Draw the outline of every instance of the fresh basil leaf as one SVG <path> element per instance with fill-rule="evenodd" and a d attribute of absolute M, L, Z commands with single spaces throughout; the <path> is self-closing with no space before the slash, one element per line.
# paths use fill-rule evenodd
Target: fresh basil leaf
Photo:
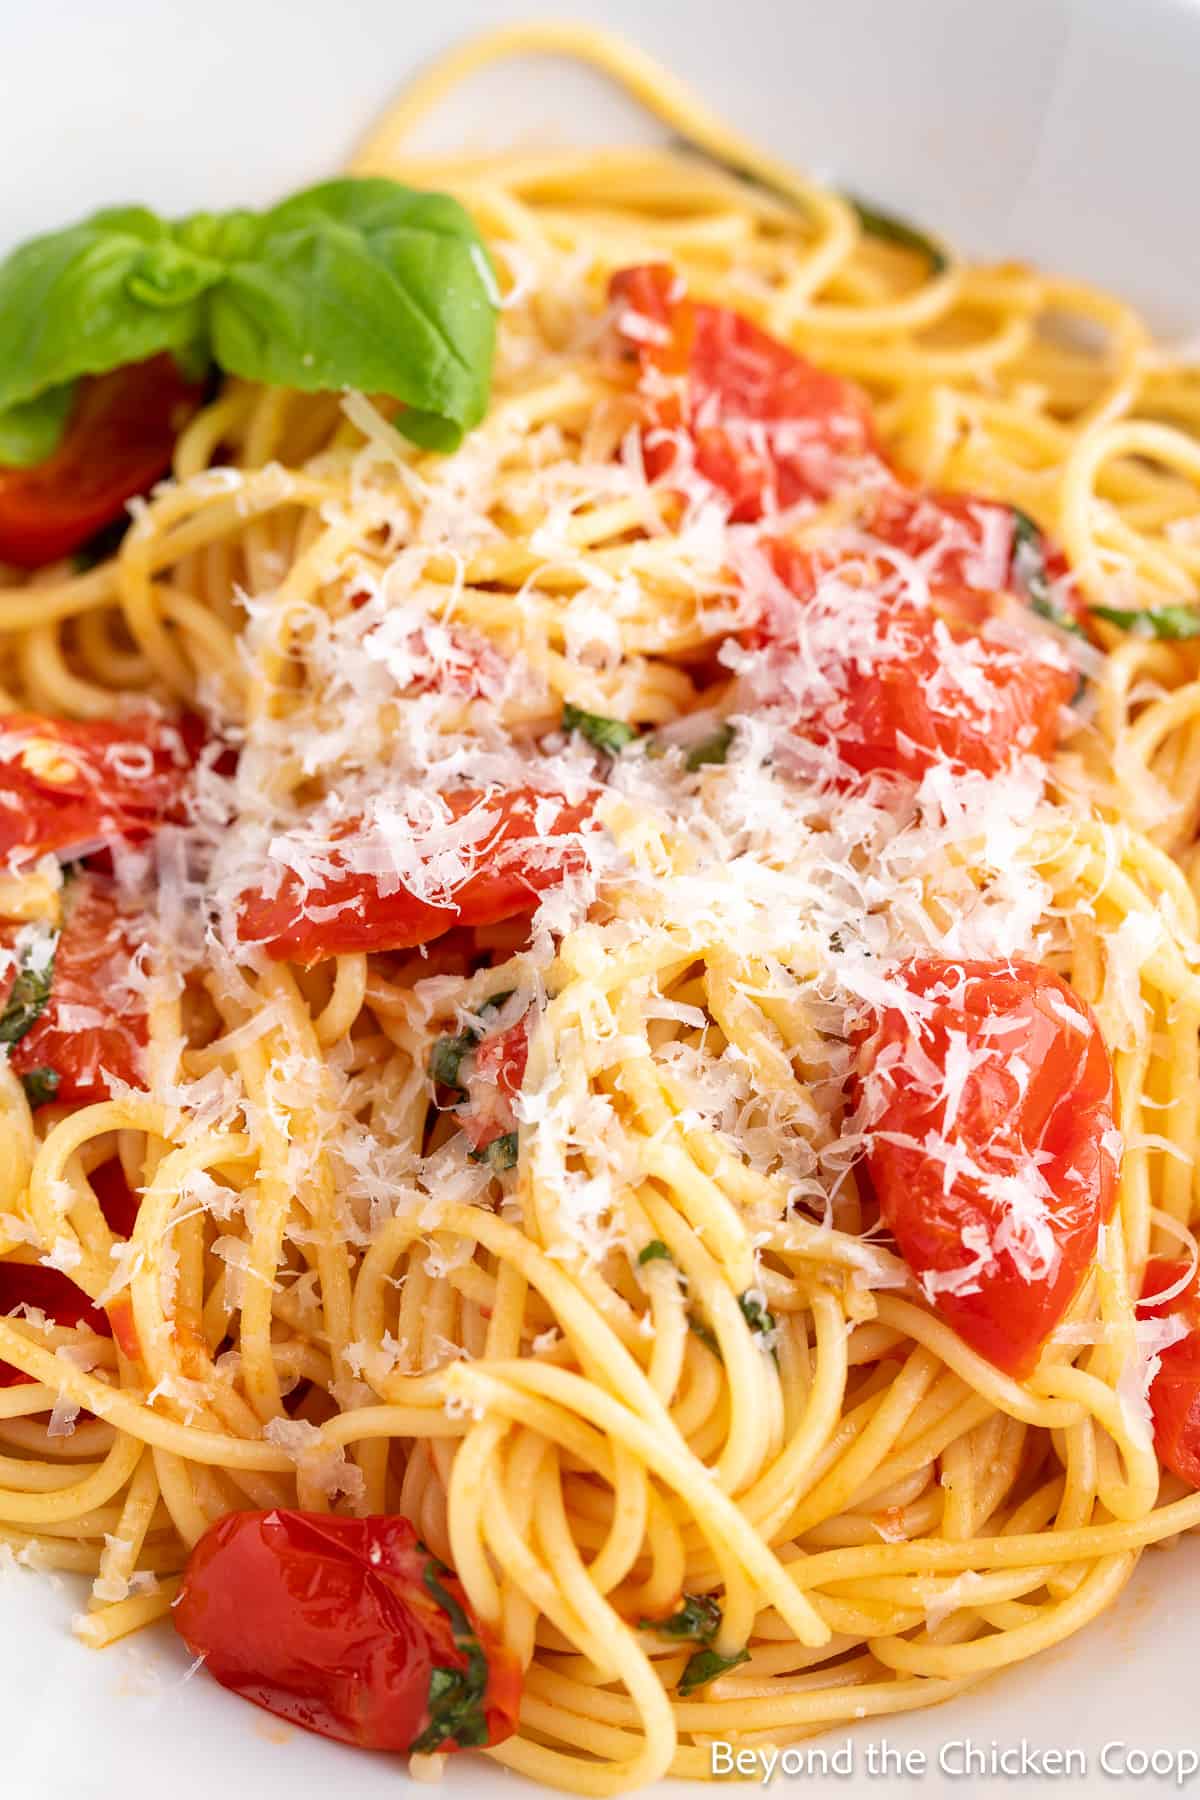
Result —
<path fill-rule="evenodd" d="M 641 1619 L 640 1626 L 666 1636 L 706 1643 L 716 1634 L 722 1619 L 722 1610 L 717 1600 L 712 1596 L 683 1593 L 681 1609 L 664 1619 Z"/>
<path fill-rule="evenodd" d="M 561 727 L 564 732 L 578 732 L 597 748 L 611 755 L 616 755 L 639 735 L 637 729 L 629 724 L 607 716 L 589 713 L 567 702 L 563 708 Z"/>
<path fill-rule="evenodd" d="M 18 968 L 0 1017 L 0 1045 L 14 1046 L 28 1033 L 44 1010 L 50 998 L 59 933 L 42 926 L 24 927 L 17 940 Z"/>
<path fill-rule="evenodd" d="M 36 397 L 13 405 L 0 414 L 0 467 L 28 467 L 44 461 L 56 450 L 63 437 L 73 407 L 76 391 L 74 381 L 47 390 Z"/>
<path fill-rule="evenodd" d="M 939 244 L 924 232 L 903 219 L 875 206 L 852 193 L 846 192 L 842 196 L 853 209 L 864 234 L 921 254 L 929 263 L 932 274 L 940 274 L 949 267 L 949 258 Z"/>
<path fill-rule="evenodd" d="M 706 739 L 693 746 L 685 756 L 684 765 L 688 771 L 694 771 L 707 764 L 725 764 L 735 734 L 733 726 L 726 723 Z"/>
<path fill-rule="evenodd" d="M 411 419 L 401 410 L 396 426 L 430 448 L 451 449 L 485 413 L 495 333 L 495 285 L 484 249 L 466 212 L 449 196 L 414 191 L 387 179 L 344 179 L 325 183 L 292 197 L 262 216 L 255 231 L 239 223 L 245 240 L 210 302 L 213 353 L 223 369 L 246 378 L 309 391 L 347 387 L 389 395 L 415 411 Z"/>
<path fill-rule="evenodd" d="M 763 1306 L 761 1302 L 747 1292 L 738 1297 L 738 1305 L 747 1324 L 751 1330 L 760 1333 L 766 1333 L 774 1330 L 776 1321 L 773 1314 Z"/>
<path fill-rule="evenodd" d="M 655 1239 L 646 1244 L 638 1255 L 637 1260 L 638 1266 L 643 1266 L 655 1260 L 662 1260 L 673 1261 L 669 1247 L 661 1240 Z"/>
<path fill-rule="evenodd" d="M 454 1647 L 466 1657 L 466 1668 L 435 1666 L 430 1672 L 426 1701 L 428 1723 L 409 1746 L 409 1754 L 430 1754 L 449 1741 L 461 1748 L 477 1747 L 487 1743 L 488 1733 L 485 1702 L 489 1671 L 486 1655 L 466 1613 L 439 1578 L 449 1572 L 431 1559 L 422 1574 L 425 1587 L 449 1619 Z"/>
<path fill-rule="evenodd" d="M 519 1136 L 516 1130 L 500 1135 L 478 1149 L 469 1152 L 469 1160 L 476 1162 L 486 1162 L 494 1173 L 504 1173 L 517 1165 Z"/>
<path fill-rule="evenodd" d="M 20 1078 L 27 1098 L 31 1107 L 36 1107 L 52 1101 L 56 1096 L 60 1083 L 60 1074 L 51 1066 L 40 1066 L 22 1074 Z"/>
<path fill-rule="evenodd" d="M 203 295 L 223 274 L 222 264 L 196 256 L 174 243 L 171 226 L 143 207 L 102 211 L 74 226 L 29 240 L 0 262 L 0 412 L 7 410 L 90 373 L 100 373 L 168 351 L 184 354 L 205 336 Z"/>
<path fill-rule="evenodd" d="M 1045 542 L 1043 534 L 1035 521 L 1021 509 L 1012 506 L 1013 529 L 1012 572 L 1029 602 L 1032 612 L 1070 635 L 1086 637 L 1084 630 L 1070 610 L 1056 602 L 1046 568 Z"/>
<path fill-rule="evenodd" d="M 749 1651 L 744 1649 L 725 1658 L 712 1649 L 705 1649 L 692 1655 L 682 1673 L 676 1689 L 680 1697 L 685 1697 L 696 1689 L 705 1686 L 721 1675 L 749 1660 Z"/>
<path fill-rule="evenodd" d="M 1172 641 L 1190 640 L 1200 636 L 1200 605 L 1181 603 L 1145 609 L 1130 609 L 1093 605 L 1089 609 L 1092 616 L 1103 620 L 1136 637 Z"/>

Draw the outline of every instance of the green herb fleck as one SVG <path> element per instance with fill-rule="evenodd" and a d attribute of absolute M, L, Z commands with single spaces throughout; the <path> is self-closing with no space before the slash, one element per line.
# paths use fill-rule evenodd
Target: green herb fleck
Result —
<path fill-rule="evenodd" d="M 76 390 L 75 383 L 69 382 L 47 389 L 36 397 L 14 405 L 0 413 L 0 467 L 30 467 L 45 461 L 57 448 L 64 435 L 73 408 Z"/>
<path fill-rule="evenodd" d="M 56 1096 L 60 1083 L 59 1073 L 50 1066 L 39 1066 L 22 1074 L 21 1081 L 27 1098 L 31 1107 L 36 1107 L 52 1101 Z"/>
<path fill-rule="evenodd" d="M 774 1330 L 776 1322 L 772 1313 L 763 1306 L 761 1302 L 748 1293 L 743 1293 L 738 1300 L 739 1307 L 746 1322 L 752 1331 L 766 1333 Z"/>
<path fill-rule="evenodd" d="M 645 1245 L 638 1255 L 637 1260 L 639 1266 L 643 1266 L 653 1261 L 660 1260 L 673 1261 L 669 1248 L 662 1240 L 654 1239 Z"/>
<path fill-rule="evenodd" d="M 1036 522 L 1022 510 L 1014 506 L 1011 510 L 1013 522 L 1012 572 L 1028 599 L 1032 612 L 1071 636 L 1086 637 L 1084 630 L 1071 612 L 1055 599 L 1046 568 L 1045 540 Z"/>
<path fill-rule="evenodd" d="M 600 750 L 615 756 L 639 735 L 636 728 L 622 721 L 602 715 L 590 713 L 567 702 L 563 708 L 561 727 L 565 733 L 577 732 Z"/>
<path fill-rule="evenodd" d="M 19 961 L 17 973 L 0 1016 L 0 1044 L 12 1046 L 19 1042 L 31 1029 L 44 1010 L 50 997 L 59 933 L 35 927 L 22 933 L 18 941 Z"/>
<path fill-rule="evenodd" d="M 709 1648 L 694 1653 L 684 1668 L 677 1687 L 679 1697 L 685 1697 L 696 1689 L 705 1686 L 723 1674 L 749 1660 L 749 1650 L 743 1649 L 727 1657 Z"/>
<path fill-rule="evenodd" d="M 1200 606 L 1183 603 L 1145 609 L 1127 609 L 1094 605 L 1090 607 L 1090 614 L 1138 637 L 1174 641 L 1193 639 L 1200 636 Z"/>
<path fill-rule="evenodd" d="M 721 1624 L 722 1612 L 718 1601 L 710 1595 L 696 1595 L 684 1593 L 680 1609 L 672 1615 L 659 1619 L 643 1618 L 640 1622 L 641 1628 L 650 1629 L 666 1636 L 704 1643 L 709 1643 Z"/>
<path fill-rule="evenodd" d="M 510 1170 L 517 1164 L 519 1134 L 516 1130 L 499 1135 L 478 1149 L 469 1152 L 469 1160 L 479 1163 L 486 1162 L 495 1174 Z"/>
<path fill-rule="evenodd" d="M 721 1350 L 715 1334 L 709 1326 L 692 1314 L 688 1314 L 688 1327 L 699 1340 L 719 1361 L 723 1361 Z"/>
<path fill-rule="evenodd" d="M 426 1588 L 449 1618 L 454 1646 L 467 1657 L 465 1669 L 435 1666 L 430 1673 L 427 1695 L 428 1725 L 409 1745 L 409 1754 L 429 1754 L 451 1741 L 461 1748 L 482 1746 L 487 1742 L 488 1730 L 484 1703 L 489 1673 L 486 1655 L 464 1610 L 438 1577 L 450 1573 L 432 1561 L 426 1567 L 423 1578 Z"/>
<path fill-rule="evenodd" d="M 724 764 L 735 735 L 733 725 L 726 723 L 707 738 L 693 746 L 686 755 L 684 766 L 689 771 L 694 771 L 707 764 Z"/>
<path fill-rule="evenodd" d="M 459 1079 L 462 1061 L 478 1044 L 478 1035 L 471 1029 L 452 1036 L 441 1036 L 434 1043 L 431 1049 L 428 1068 L 430 1076 L 436 1083 L 462 1093 L 466 1091 Z"/>
<path fill-rule="evenodd" d="M 844 193 L 843 197 L 853 209 L 863 232 L 867 235 L 918 253 L 926 258 L 933 274 L 940 274 L 949 267 L 949 259 L 943 249 L 928 235 L 906 221 L 871 204 L 851 193 Z"/>

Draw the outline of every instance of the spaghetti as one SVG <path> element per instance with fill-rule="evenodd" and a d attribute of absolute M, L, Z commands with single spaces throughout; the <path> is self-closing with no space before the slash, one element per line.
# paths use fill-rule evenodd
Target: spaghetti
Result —
<path fill-rule="evenodd" d="M 140 505 L 116 553 L 83 573 L 59 562 L 0 591 L 4 711 L 84 722 L 203 711 L 212 741 L 177 758 L 181 799 L 151 838 L 120 819 L 104 832 L 116 892 L 98 988 L 120 983 L 128 1038 L 64 1093 L 64 1059 L 17 1048 L 1 1072 L 3 1272 L 51 1265 L 92 1304 L 67 1324 L 31 1299 L 0 1317 L 0 1540 L 23 1560 L 93 1578 L 77 1635 L 97 1648 L 170 1614 L 192 1546 L 234 1509 L 405 1515 L 525 1671 L 518 1731 L 485 1753 L 536 1780 L 593 1795 L 710 1771 L 710 1740 L 784 1747 L 832 1725 L 929 1705 L 1076 1632 L 1116 1599 L 1144 1549 L 1200 1524 L 1200 1497 L 1154 1445 L 1148 1393 L 1187 1324 L 1137 1305 L 1148 1259 L 1196 1268 L 1194 1146 L 1200 1126 L 1200 657 L 1188 635 L 1200 577 L 1200 382 L 1113 296 L 1020 266 L 972 266 L 756 153 L 638 53 L 586 29 L 539 25 L 478 40 L 417 81 L 363 144 L 352 169 L 454 194 L 491 245 L 503 292 L 491 410 L 451 456 L 417 449 L 385 403 L 230 382 L 180 432 L 171 478 Z M 971 1239 L 939 1270 L 904 1258 L 871 1143 L 881 1115 L 861 1058 L 918 957 L 1052 970 L 1104 1039 L 1122 1142 L 1113 1210 L 1098 1205 L 1084 1266 L 1025 1364 L 995 1356 L 969 1330 Z M 451 85 L 494 58 L 536 50 L 585 57 L 626 85 L 677 135 L 664 149 L 417 159 L 407 135 Z M 707 330 L 800 353 L 840 394 L 817 450 L 767 423 L 733 446 L 720 436 L 720 379 L 689 418 L 679 407 L 681 307 L 694 355 Z M 79 885 L 43 856 L 0 882 L 0 909 L 23 947 L 69 924 Z M 886 769 L 846 721 L 900 632 L 907 712 Z M 968 629 L 928 612 L 939 557 L 960 597 L 1005 592 L 1012 604 Z M 884 528 L 879 496 L 942 496 L 936 527 Z M 1035 683 L 1050 739 L 999 703 Z M 910 694 L 946 681 L 951 698 L 914 719 Z M 947 1123 L 949 1054 L 926 1098 Z M 1019 1279 L 1034 1289 L 1037 1246 L 1011 1251 Z"/>

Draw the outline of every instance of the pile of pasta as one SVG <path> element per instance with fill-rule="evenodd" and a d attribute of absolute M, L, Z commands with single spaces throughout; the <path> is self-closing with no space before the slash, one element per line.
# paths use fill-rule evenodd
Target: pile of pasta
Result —
<path fill-rule="evenodd" d="M 131 1336 L 2 1317 L 0 1355 L 30 1379 L 0 1388 L 0 1539 L 24 1562 L 93 1577 L 78 1636 L 99 1647 L 168 1614 L 189 1548 L 222 1512 L 252 1505 L 404 1513 L 527 1667 L 520 1733 L 487 1754 L 535 1779 L 594 1795 L 709 1769 L 709 1741 L 785 1746 L 832 1725 L 931 1704 L 1070 1635 L 1114 1601 L 1145 1548 L 1200 1524 L 1200 1499 L 1157 1465 L 1144 1384 L 1154 1344 L 1134 1307 L 1151 1251 L 1195 1259 L 1193 1150 L 1200 1124 L 1200 649 L 1103 624 L 1085 659 L 1081 727 L 1040 775 L 998 774 L 940 813 L 816 815 L 743 734 L 724 762 L 615 758 L 598 810 L 606 848 L 523 922 L 449 934 L 421 950 L 300 965 L 239 953 L 219 924 L 254 866 L 322 797 L 371 790 L 376 767 L 484 769 L 535 743 L 584 781 L 591 752 L 558 733 L 565 705 L 662 735 L 721 712 L 716 646 L 744 622 L 724 532 L 635 467 L 633 372 L 611 352 L 610 276 L 629 265 L 668 261 L 697 297 L 735 310 L 870 394 L 886 455 L 922 484 L 1016 504 L 1063 548 L 1083 596 L 1135 608 L 1194 602 L 1200 582 L 1200 373 L 1156 348 L 1141 320 L 1114 296 L 1018 265 L 980 266 L 870 232 L 850 202 L 754 152 L 636 53 L 590 33 L 540 27 L 471 45 L 416 83 L 367 140 L 352 166 L 456 194 L 488 237 L 504 295 L 491 411 L 453 456 L 420 453 L 369 399 L 227 386 L 183 431 L 171 480 L 140 506 L 116 555 L 83 574 L 56 568 L 0 590 L 0 672 L 6 708 L 95 720 L 138 698 L 203 710 L 239 752 L 236 773 L 204 770 L 189 825 L 123 857 L 117 874 L 144 894 L 148 1081 L 83 1108 L 31 1107 L 12 1071 L 0 1067 L 0 1228 L 7 1260 L 51 1260 L 101 1304 L 127 1303 Z M 954 1335 L 872 1223 L 846 1139 L 847 1012 L 869 963 L 945 943 L 1048 962 L 1095 1011 L 1113 1060 L 1125 1154 L 1103 1253 L 1029 1379 L 1008 1377 Z M 630 86 L 677 135 L 664 148 L 415 158 L 407 136 L 451 84 L 494 56 L 537 49 L 588 57 Z M 530 1016 L 512 1167 L 466 1156 L 454 1110 L 433 1111 L 435 1046 Z M 719 1596 L 718 1655 L 750 1651 L 698 1694 L 675 1692 L 689 1649 L 652 1629 L 683 1593 Z M 498 659 L 494 685 L 402 698 L 415 637 Z M 0 914 L 56 921 L 62 881 L 41 867 L 0 883 Z M 116 1157 L 141 1202 L 128 1239 L 113 1234 L 89 1178 Z"/>

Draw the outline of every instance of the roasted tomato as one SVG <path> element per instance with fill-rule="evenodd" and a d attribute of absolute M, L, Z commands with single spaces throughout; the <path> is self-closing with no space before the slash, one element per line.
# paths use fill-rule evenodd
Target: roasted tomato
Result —
<path fill-rule="evenodd" d="M 49 853 L 67 859 L 84 853 L 106 838 L 143 838 L 179 807 L 198 744 L 193 731 L 149 715 L 122 720 L 72 721 L 27 714 L 0 715 L 0 857 L 19 867 Z"/>
<path fill-rule="evenodd" d="M 112 1337 L 112 1329 L 104 1311 L 94 1306 L 86 1293 L 58 1268 L 0 1259 L 0 1316 L 12 1314 L 23 1305 L 40 1310 L 57 1325 L 72 1328 L 82 1324 L 101 1336 Z M 0 1363 L 0 1388 L 29 1382 L 32 1378 L 5 1361 Z"/>
<path fill-rule="evenodd" d="M 860 1047 L 858 1090 L 867 1142 L 866 1166 L 882 1217 L 931 1304 L 969 1345 L 1010 1375 L 1025 1376 L 1035 1364 L 1042 1344 L 1070 1303 L 1096 1250 L 1099 1228 L 1114 1206 L 1119 1141 L 1114 1130 L 1112 1070 L 1093 1013 L 1058 976 L 1043 966 L 929 959 L 908 962 L 895 975 L 896 999 L 866 1024 Z"/>
<path fill-rule="evenodd" d="M 353 1518 L 279 1510 L 230 1513 L 209 1529 L 192 1551 L 172 1618 L 183 1639 L 220 1683 L 293 1724 L 358 1747 L 407 1753 L 445 1751 L 499 1743 L 515 1729 L 522 1677 L 516 1657 L 473 1618 L 459 1582 L 420 1543 L 410 1522 L 399 1516 Z"/>
<path fill-rule="evenodd" d="M 780 580 L 797 601 L 790 611 L 778 605 L 744 640 L 768 658 L 757 681 L 761 696 L 794 712 L 796 736 L 812 746 L 818 771 L 835 762 L 839 776 L 882 773 L 919 781 L 930 768 L 942 762 L 991 774 L 1007 766 L 1018 752 L 1049 757 L 1057 744 L 1062 709 L 1074 695 L 1077 677 L 1055 644 L 1022 640 L 1012 628 L 993 621 L 979 631 L 964 617 L 957 590 L 932 590 L 929 604 L 917 604 L 885 568 L 869 555 L 833 571 L 809 555 L 780 543 L 770 551 Z"/>
<path fill-rule="evenodd" d="M 540 893 L 586 867 L 580 831 L 592 814 L 594 798 L 575 803 L 527 788 L 503 792 L 461 788 L 441 797 L 441 823 L 449 827 L 465 822 L 469 833 L 448 851 L 452 862 L 469 858 L 470 872 L 450 883 L 444 899 L 424 900 L 394 877 L 352 867 L 335 842 L 324 854 L 317 878 L 306 887 L 293 869 L 286 870 L 274 894 L 248 893 L 242 902 L 237 934 L 243 943 L 263 945 L 270 956 L 310 965 L 336 955 L 414 947 L 437 938 L 456 926 L 478 927 L 533 913 Z M 447 853 L 434 848 L 436 833 L 428 833 L 426 859 L 431 872 Z"/>
<path fill-rule="evenodd" d="M 177 433 L 201 399 L 202 387 L 184 380 L 172 356 L 164 355 L 83 381 L 63 441 L 46 461 L 24 469 L 0 468 L 0 561 L 31 569 L 70 554 L 121 514 L 128 500 L 144 493 L 169 470 Z"/>
<path fill-rule="evenodd" d="M 111 882 L 83 871 L 69 880 L 63 898 L 63 924 L 49 972 L 48 991 L 32 996 L 31 1016 L 12 1046 L 11 1065 L 32 1091 L 30 1099 L 78 1105 L 110 1097 L 109 1075 L 132 1087 L 145 1086 L 144 1053 L 148 1030 L 143 1001 L 130 980 L 132 959 L 136 948 L 131 922 L 119 912 Z M 9 991 L 12 1004 L 20 974 Z"/>
<path fill-rule="evenodd" d="M 611 296 L 618 304 L 617 330 L 622 344 L 639 359 L 645 467 L 652 478 L 682 475 L 690 465 L 729 499 L 731 519 L 747 522 L 806 498 L 824 500 L 844 481 L 855 463 L 877 452 L 869 401 L 853 384 L 821 370 L 733 310 L 689 299 L 677 274 L 666 265 L 650 264 L 620 270 L 612 279 Z"/>
<path fill-rule="evenodd" d="M 1165 1343 L 1156 1353 L 1159 1365 L 1150 1385 L 1149 1400 L 1153 1421 L 1155 1448 L 1160 1462 L 1190 1485 L 1200 1487 L 1200 1282 L 1186 1261 L 1175 1259 L 1152 1259 L 1146 1267 L 1140 1309 L 1153 1317 L 1176 1322 L 1180 1335 L 1173 1341 Z M 1162 1300 L 1157 1297 L 1182 1284 L 1179 1291 Z"/>

